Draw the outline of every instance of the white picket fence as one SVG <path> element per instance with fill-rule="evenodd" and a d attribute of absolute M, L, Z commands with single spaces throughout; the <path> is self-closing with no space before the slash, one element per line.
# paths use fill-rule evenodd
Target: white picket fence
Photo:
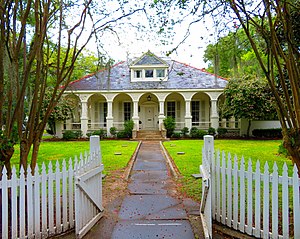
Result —
<path fill-rule="evenodd" d="M 282 170 L 282 175 L 279 175 L 276 163 L 274 163 L 271 173 L 267 162 L 262 173 L 260 169 L 260 163 L 258 160 L 253 167 L 252 160 L 249 160 L 246 167 L 244 157 L 239 163 L 236 155 L 233 159 L 229 153 L 226 157 L 225 153 L 216 152 L 211 160 L 211 173 L 210 177 L 212 196 L 212 215 L 213 219 L 227 226 L 244 233 L 260 238 L 300 238 L 300 204 L 299 200 L 300 192 L 300 181 L 298 174 L 297 167 L 293 166 L 293 172 L 292 177 L 288 177 L 288 168 L 285 163 Z"/>
<path fill-rule="evenodd" d="M 73 162 L 72 158 L 67 163 L 64 159 L 61 165 L 57 160 L 54 171 L 51 161 L 46 169 L 46 165 L 43 163 L 41 170 L 37 165 L 33 175 L 29 167 L 26 177 L 23 167 L 20 170 L 20 174 L 18 175 L 14 166 L 11 179 L 8 180 L 5 167 L 2 172 L 2 179 L 0 182 L 1 217 L 0 221 L 1 227 L 1 231 L 0 238 L 6 239 L 13 238 L 44 238 L 58 234 L 74 228 L 75 224 L 74 213 L 74 191 L 75 177 L 79 171 L 81 174 L 96 165 L 99 165 L 99 154 L 92 154 L 91 156 L 86 153 L 80 156 L 79 161 L 76 156 Z"/>

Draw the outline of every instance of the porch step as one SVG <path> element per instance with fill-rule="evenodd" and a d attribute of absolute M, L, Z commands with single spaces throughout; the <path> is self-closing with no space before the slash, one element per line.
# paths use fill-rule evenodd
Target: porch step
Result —
<path fill-rule="evenodd" d="M 164 138 L 162 138 L 160 131 L 148 130 L 150 131 L 146 130 L 142 130 L 138 132 L 137 139 L 140 140 L 164 140 Z"/>

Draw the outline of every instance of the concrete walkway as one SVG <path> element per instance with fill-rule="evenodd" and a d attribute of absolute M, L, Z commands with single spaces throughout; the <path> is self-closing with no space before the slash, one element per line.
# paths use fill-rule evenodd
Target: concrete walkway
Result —
<path fill-rule="evenodd" d="M 168 168 L 160 147 L 160 143 L 156 141 L 144 141 L 141 146 L 134 164 L 130 179 L 132 179 L 128 186 L 130 194 L 124 198 L 118 215 L 119 219 L 113 230 L 112 239 L 141 238 L 156 238 L 191 239 L 195 237 L 186 211 L 184 202 L 176 196 Z"/>

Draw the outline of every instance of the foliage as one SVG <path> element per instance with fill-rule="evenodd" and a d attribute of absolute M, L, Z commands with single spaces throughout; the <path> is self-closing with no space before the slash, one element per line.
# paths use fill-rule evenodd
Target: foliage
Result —
<path fill-rule="evenodd" d="M 190 137 L 196 139 L 203 139 L 203 137 L 208 133 L 204 130 L 202 130 L 195 127 L 192 127 L 190 131 Z"/>
<path fill-rule="evenodd" d="M 82 137 L 82 131 L 76 130 L 77 131 L 73 130 L 65 130 L 63 133 L 63 139 L 66 140 L 71 140 L 78 139 Z"/>
<path fill-rule="evenodd" d="M 218 135 L 221 136 L 225 135 L 228 131 L 226 128 L 221 128 L 220 126 L 217 130 Z"/>
<path fill-rule="evenodd" d="M 185 127 L 181 129 L 181 134 L 182 132 L 183 137 L 186 137 L 189 132 L 189 128 L 187 127 Z"/>
<path fill-rule="evenodd" d="M 111 127 L 110 129 L 110 133 L 114 138 L 116 136 L 117 132 L 117 131 L 116 127 Z"/>
<path fill-rule="evenodd" d="M 165 128 L 167 132 L 167 136 L 169 139 L 172 135 L 175 129 L 176 124 L 175 123 L 175 119 L 172 117 L 169 116 L 167 117 L 163 120 Z"/>
<path fill-rule="evenodd" d="M 274 99 L 266 81 L 255 78 L 243 77 L 245 78 L 231 79 L 224 90 L 225 101 L 222 110 L 222 118 L 229 118 L 233 116 L 238 119 L 244 118 L 249 120 L 247 134 L 249 137 L 249 133 L 251 122 L 251 120 L 263 120 L 272 119 L 276 118 L 276 112 L 274 103 Z"/>
<path fill-rule="evenodd" d="M 179 132 L 173 132 L 173 135 L 172 133 L 171 138 L 177 138 L 177 139 L 181 138 L 181 133 Z"/>
<path fill-rule="evenodd" d="M 134 127 L 134 122 L 131 120 L 127 120 L 129 121 L 125 121 L 124 124 L 124 131 L 127 136 L 127 138 L 132 138 L 132 131 Z"/>
<path fill-rule="evenodd" d="M 209 127 L 208 132 L 209 135 L 215 135 L 216 133 L 216 129 L 212 127 Z"/>
<path fill-rule="evenodd" d="M 282 138 L 282 129 L 280 128 L 274 128 L 272 129 L 255 129 L 252 131 L 252 135 L 258 137 L 275 138 Z"/>
<path fill-rule="evenodd" d="M 88 138 L 89 137 L 93 135 L 97 135 L 101 137 L 99 138 L 102 139 L 106 137 L 106 130 L 102 129 L 101 129 L 94 131 L 90 133 L 87 133 Z"/>
<path fill-rule="evenodd" d="M 123 130 L 118 132 L 117 133 L 117 138 L 123 139 L 126 138 L 131 138 L 127 135 L 129 134 Z"/>

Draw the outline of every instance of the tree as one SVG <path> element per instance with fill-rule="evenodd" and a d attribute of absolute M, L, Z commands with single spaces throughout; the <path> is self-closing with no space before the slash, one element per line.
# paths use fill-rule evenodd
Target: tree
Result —
<path fill-rule="evenodd" d="M 44 129 L 49 118 L 71 80 L 76 62 L 89 40 L 95 35 L 99 41 L 99 34 L 108 31 L 113 32 L 114 27 L 117 22 L 139 11 L 143 11 L 143 7 L 126 8 L 127 1 L 116 1 L 115 8 L 108 4 L 109 0 L 98 2 L 90 0 L 78 3 L 74 1 L 34 0 L 23 1 L 11 0 L 6 1 L 0 0 L 0 123 L 1 127 L 0 148 L 0 166 L 5 165 L 9 173 L 11 172 L 10 160 L 14 152 L 14 146 L 16 142 L 15 135 L 16 131 L 20 142 L 20 165 L 27 169 L 29 151 L 32 147 L 32 155 L 30 164 L 32 169 L 36 166 L 39 147 Z M 47 107 L 41 114 L 46 93 L 50 88 L 50 96 Z M 22 128 L 25 118 L 27 122 L 26 129 Z"/>
<path fill-rule="evenodd" d="M 300 4 L 299 0 L 262 0 L 258 1 L 248 0 L 209 1 L 205 0 L 188 1 L 184 0 L 174 0 L 172 1 L 157 1 L 161 3 L 166 2 L 164 7 L 169 14 L 168 16 L 174 16 L 169 12 L 176 4 L 182 11 L 186 10 L 182 16 L 190 15 L 194 16 L 191 24 L 201 21 L 207 15 L 212 15 L 220 23 L 227 24 L 236 21 L 246 34 L 258 62 L 263 73 L 266 78 L 275 99 L 277 112 L 282 128 L 284 145 L 291 156 L 292 160 L 297 166 L 300 173 L 300 69 L 300 20 Z M 257 36 L 263 40 L 263 44 L 255 40 Z M 171 22 L 169 19 L 163 22 Z M 251 32 L 254 27 L 255 33 Z"/>
<path fill-rule="evenodd" d="M 276 119 L 276 111 L 273 98 L 271 95 L 270 89 L 268 86 L 267 82 L 257 78 L 250 78 L 245 77 L 243 78 L 231 79 L 224 90 L 225 101 L 222 110 L 222 117 L 227 118 L 234 116 L 236 118 L 240 119 L 244 118 L 249 120 L 247 131 L 247 136 L 249 136 L 251 124 L 251 120 L 261 120 Z"/>

